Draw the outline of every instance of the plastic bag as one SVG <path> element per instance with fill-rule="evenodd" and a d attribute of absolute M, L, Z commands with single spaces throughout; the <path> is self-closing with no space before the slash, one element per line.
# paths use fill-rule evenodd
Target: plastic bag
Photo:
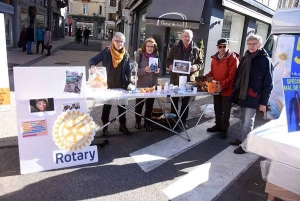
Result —
<path fill-rule="evenodd" d="M 104 67 L 93 67 L 95 68 L 90 68 L 89 71 L 88 87 L 92 88 L 93 90 L 102 89 L 107 89 L 107 77 L 106 68 Z"/>

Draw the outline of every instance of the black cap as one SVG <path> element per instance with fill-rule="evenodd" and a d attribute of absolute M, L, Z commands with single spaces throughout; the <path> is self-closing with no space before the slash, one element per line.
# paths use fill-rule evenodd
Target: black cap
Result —
<path fill-rule="evenodd" d="M 220 45 L 229 45 L 228 41 L 225 39 L 220 39 L 219 41 L 218 39 L 217 46 Z"/>

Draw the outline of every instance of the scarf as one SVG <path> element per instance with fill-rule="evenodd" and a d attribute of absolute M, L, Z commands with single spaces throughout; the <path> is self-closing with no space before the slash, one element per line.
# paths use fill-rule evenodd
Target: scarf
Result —
<path fill-rule="evenodd" d="M 182 49 L 185 54 L 191 47 L 192 41 L 188 46 L 186 49 L 185 47 L 182 43 Z"/>
<path fill-rule="evenodd" d="M 147 58 L 154 57 L 154 53 L 150 54 L 148 54 L 145 50 L 144 54 Z"/>
<path fill-rule="evenodd" d="M 121 62 L 122 61 L 125 54 L 125 48 L 124 46 L 121 50 L 121 52 L 117 51 L 114 46 L 113 43 L 110 46 L 110 50 L 112 58 L 113 66 L 114 68 L 118 67 L 118 66 Z"/>
<path fill-rule="evenodd" d="M 240 67 L 241 68 L 237 79 L 236 86 L 237 87 L 239 88 L 239 99 L 244 100 L 245 100 L 248 92 L 249 82 L 250 75 L 252 62 L 252 59 L 256 57 L 259 50 L 254 53 L 250 53 L 249 51 L 246 52 L 244 56 L 245 57 L 244 61 Z"/>

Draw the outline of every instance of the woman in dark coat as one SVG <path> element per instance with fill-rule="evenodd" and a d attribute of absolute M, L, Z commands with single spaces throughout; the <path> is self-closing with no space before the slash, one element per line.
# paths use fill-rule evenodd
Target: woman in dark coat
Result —
<path fill-rule="evenodd" d="M 27 28 L 23 27 L 21 33 L 20 34 L 19 41 L 22 48 L 22 52 L 25 52 L 26 50 L 26 42 L 27 44 L 26 35 L 26 29 Z"/>

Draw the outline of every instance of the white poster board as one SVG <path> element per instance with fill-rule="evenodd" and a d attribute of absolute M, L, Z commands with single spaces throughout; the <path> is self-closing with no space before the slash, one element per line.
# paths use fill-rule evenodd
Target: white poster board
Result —
<path fill-rule="evenodd" d="M 85 67 L 15 67 L 14 72 L 16 103 L 19 151 L 21 174 L 31 173 L 36 172 L 72 166 L 98 162 L 97 146 L 89 146 L 94 137 L 95 131 L 89 127 L 86 131 L 87 126 L 93 126 L 93 120 L 87 113 L 85 74 Z M 72 141 L 76 142 L 75 147 Z"/>
<path fill-rule="evenodd" d="M 0 53 L 1 57 L 0 62 L 0 111 L 5 111 L 10 110 L 11 106 L 10 105 L 10 90 L 9 85 L 8 68 L 7 57 L 6 42 L 5 29 L 4 18 L 4 14 L 2 13 L 0 13 Z"/>

